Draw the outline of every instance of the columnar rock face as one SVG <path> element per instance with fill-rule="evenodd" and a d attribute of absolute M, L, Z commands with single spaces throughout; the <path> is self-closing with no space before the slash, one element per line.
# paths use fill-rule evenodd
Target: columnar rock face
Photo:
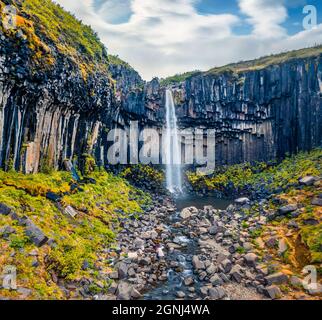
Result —
<path fill-rule="evenodd" d="M 111 120 L 117 110 L 117 105 L 114 101 L 113 87 L 106 73 L 97 72 L 89 75 L 85 80 L 78 66 L 66 57 L 61 56 L 56 52 L 56 61 L 54 66 L 45 71 L 40 68 L 36 68 L 31 60 L 32 55 L 26 43 L 16 47 L 16 40 L 0 34 L 0 167 L 4 169 L 14 168 L 28 173 L 35 172 L 47 166 L 58 168 L 65 158 L 81 157 L 85 154 L 100 154 L 102 132 L 105 132 L 104 127 L 110 127 Z"/>
<path fill-rule="evenodd" d="M 124 62 L 109 63 L 105 50 L 93 34 L 89 34 L 89 51 L 96 50 L 94 56 L 87 53 L 82 39 L 65 39 L 66 50 L 62 51 L 59 43 L 51 38 L 50 30 L 46 31 L 39 23 L 38 19 L 22 10 L 19 22 L 22 28 L 6 32 L 0 19 L 0 168 L 21 170 L 29 174 L 48 167 L 60 168 L 65 159 L 77 159 L 80 167 L 89 155 L 95 157 L 97 163 L 103 166 L 107 164 L 107 152 L 111 142 L 107 141 L 109 130 L 117 127 L 128 128 L 131 120 L 138 120 L 140 128 L 146 127 L 163 128 L 165 120 L 165 88 L 156 78 L 147 83 L 142 80 L 138 73 Z M 177 117 L 181 128 L 198 127 L 216 129 L 216 164 L 229 164 L 247 161 L 269 160 L 302 150 L 307 150 L 322 145 L 322 54 L 310 57 L 290 60 L 265 67 L 250 68 L 246 71 L 236 72 L 210 71 L 206 73 L 200 73 L 172 86 L 175 100 Z M 20 8 L 19 1 L 12 1 Z M 73 36 L 65 32 L 64 37 Z"/>
<path fill-rule="evenodd" d="M 229 164 L 250 161 L 269 160 L 285 156 L 286 153 L 294 153 L 301 150 L 309 150 L 322 144 L 322 55 L 315 57 L 290 60 L 280 64 L 269 66 L 260 70 L 250 70 L 236 74 L 232 72 L 217 74 L 209 72 L 193 76 L 181 83 L 172 85 L 175 98 L 177 115 L 181 128 L 193 127 L 216 128 L 216 156 L 217 164 Z M 154 80 L 146 86 L 144 99 L 146 115 L 151 121 L 159 124 L 164 121 L 164 99 L 165 89 L 155 80 Z"/>

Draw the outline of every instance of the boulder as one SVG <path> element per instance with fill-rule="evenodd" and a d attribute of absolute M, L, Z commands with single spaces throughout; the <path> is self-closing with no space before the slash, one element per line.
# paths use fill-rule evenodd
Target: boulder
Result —
<path fill-rule="evenodd" d="M 11 211 L 11 208 L 10 208 L 6 205 L 2 203 L 0 203 L 0 214 L 3 215 L 9 215 Z"/>
<path fill-rule="evenodd" d="M 232 264 L 230 260 L 228 259 L 226 259 L 222 261 L 221 265 L 225 272 L 225 273 L 229 273 L 230 272 L 232 268 Z"/>
<path fill-rule="evenodd" d="M 299 183 L 302 185 L 311 186 L 313 185 L 315 181 L 315 177 L 311 176 L 307 176 L 305 177 L 304 177 L 300 179 L 299 178 Z"/>
<path fill-rule="evenodd" d="M 276 273 L 275 273 L 266 277 L 265 276 L 265 281 L 268 286 L 269 286 L 273 284 L 280 284 L 287 283 L 288 281 L 288 276 L 280 272 Z"/>
<path fill-rule="evenodd" d="M 194 283 L 194 279 L 191 277 L 186 277 L 184 280 L 184 282 L 185 286 L 189 286 L 193 284 Z"/>
<path fill-rule="evenodd" d="M 192 257 L 192 262 L 194 269 L 198 270 L 201 269 L 205 269 L 205 267 L 204 262 L 200 261 L 198 255 L 197 257 L 196 255 Z"/>
<path fill-rule="evenodd" d="M 181 299 L 185 297 L 186 295 L 183 291 L 180 291 L 176 292 L 177 299 L 178 298 L 180 298 Z"/>
<path fill-rule="evenodd" d="M 270 286 L 263 289 L 263 291 L 264 295 L 271 299 L 276 299 L 281 297 L 282 295 L 281 290 L 276 286 Z"/>
<path fill-rule="evenodd" d="M 30 239 L 30 241 L 34 243 L 36 246 L 40 247 L 44 245 L 48 240 L 48 239 L 45 235 L 36 225 L 29 221 L 25 231 L 26 236 Z"/>
<path fill-rule="evenodd" d="M 209 288 L 208 293 L 208 295 L 211 299 L 216 300 L 224 298 L 226 294 L 224 290 L 220 287 L 215 287 L 217 288 Z"/>
<path fill-rule="evenodd" d="M 126 263 L 120 262 L 122 263 L 120 263 L 116 266 L 118 274 L 118 278 L 121 280 L 127 278 L 128 266 Z"/>
<path fill-rule="evenodd" d="M 297 210 L 297 208 L 298 208 L 296 204 L 290 204 L 279 208 L 279 211 L 278 211 L 280 215 L 285 215 L 292 212 Z"/>
<path fill-rule="evenodd" d="M 124 281 L 120 281 L 122 282 L 119 282 L 116 292 L 117 300 L 130 300 L 133 287 L 128 283 Z"/>
<path fill-rule="evenodd" d="M 256 265 L 257 259 L 258 261 L 258 256 L 256 254 L 252 253 L 248 253 L 244 256 L 244 260 L 246 264 L 250 267 L 255 267 Z"/>
<path fill-rule="evenodd" d="M 198 212 L 198 209 L 194 207 L 188 207 L 190 208 L 185 208 L 181 211 L 180 216 L 183 219 L 187 219 Z"/>
<path fill-rule="evenodd" d="M 219 286 L 223 284 L 223 280 L 219 276 L 218 274 L 214 274 L 210 279 L 210 283 L 211 282 L 213 286 Z"/>
<path fill-rule="evenodd" d="M 232 279 L 233 280 L 238 283 L 241 283 L 241 281 L 243 277 L 242 270 L 241 266 L 237 265 L 234 265 L 231 270 L 230 273 L 230 275 Z"/>
<path fill-rule="evenodd" d="M 322 198 L 314 198 L 311 203 L 313 205 L 318 206 L 322 206 Z"/>

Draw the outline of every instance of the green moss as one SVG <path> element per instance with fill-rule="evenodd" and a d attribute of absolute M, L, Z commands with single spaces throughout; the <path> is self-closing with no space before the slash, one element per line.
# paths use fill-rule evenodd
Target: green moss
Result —
<path fill-rule="evenodd" d="M 198 70 L 195 71 L 187 72 L 168 77 L 164 79 L 161 79 L 160 84 L 163 86 L 167 86 L 172 84 L 176 84 L 184 81 L 193 76 L 195 76 L 202 73 Z"/>
<path fill-rule="evenodd" d="M 81 186 L 83 190 L 73 194 L 68 193 L 72 179 L 71 174 L 64 172 L 54 172 L 50 175 L 41 174 L 25 175 L 14 172 L 0 172 L 0 203 L 4 203 L 14 209 L 19 216 L 26 216 L 36 224 L 52 242 L 52 246 L 46 245 L 38 249 L 25 235 L 25 228 L 7 216 L 0 215 L 0 227 L 11 226 L 15 231 L 8 239 L 0 238 L 0 248 L 1 252 L 0 265 L 0 270 L 6 265 L 16 265 L 20 280 L 19 285 L 33 290 L 30 298 L 41 299 L 46 299 L 50 298 L 61 299 L 65 297 L 64 293 L 51 279 L 50 273 L 53 272 L 62 279 L 76 281 L 86 277 L 94 281 L 101 280 L 99 270 L 106 272 L 110 267 L 106 262 L 109 257 L 106 249 L 111 247 L 115 240 L 116 233 L 120 230 L 118 217 L 132 213 L 138 215 L 143 213 L 142 207 L 152 202 L 149 196 L 131 186 L 126 180 L 103 171 L 91 172 L 90 177 L 96 180 L 96 184 L 85 184 Z M 79 212 L 73 219 L 44 196 L 50 190 L 59 193 L 63 196 L 62 202 L 64 206 L 70 205 Z M 32 267 L 33 258 L 28 254 L 32 250 L 37 250 L 39 267 Z M 0 289 L 0 295 L 13 298 L 18 297 L 19 293 L 12 293 Z M 87 261 L 88 268 L 82 269 L 84 261 Z"/>
<path fill-rule="evenodd" d="M 193 172 L 188 172 L 187 175 L 188 180 L 196 191 L 205 189 L 209 191 L 215 190 L 220 191 L 235 191 L 240 192 L 248 186 L 264 185 L 267 190 L 272 191 L 278 188 L 286 189 L 290 185 L 297 183 L 299 178 L 308 175 L 315 175 L 317 176 L 322 174 L 322 149 L 317 149 L 309 153 L 302 152 L 294 156 L 287 158 L 277 165 L 273 166 L 269 166 L 264 163 L 258 163 L 254 165 L 247 163 L 239 164 L 227 167 L 225 166 L 217 168 L 212 175 L 204 175 Z"/>

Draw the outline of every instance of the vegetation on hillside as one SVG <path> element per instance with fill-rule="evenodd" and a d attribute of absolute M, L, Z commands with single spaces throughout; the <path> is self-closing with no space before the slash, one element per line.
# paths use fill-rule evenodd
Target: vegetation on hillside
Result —
<path fill-rule="evenodd" d="M 302 152 L 298 154 L 287 158 L 279 164 L 270 166 L 264 163 L 259 163 L 253 166 L 248 163 L 219 168 L 214 174 L 210 176 L 202 175 L 191 172 L 188 173 L 188 179 L 195 190 L 219 191 L 228 193 L 236 190 L 238 194 L 251 195 L 259 190 L 267 190 L 267 196 L 274 195 L 270 197 L 268 210 L 273 213 L 278 211 L 281 206 L 288 204 L 296 204 L 298 208 L 298 214 L 294 216 L 290 214 L 273 221 L 269 223 L 261 230 L 254 232 L 254 238 L 260 237 L 269 231 L 276 233 L 287 242 L 288 249 L 280 259 L 284 263 L 292 265 L 294 269 L 301 270 L 304 265 L 312 263 L 317 265 L 321 273 L 322 271 L 319 266 L 322 262 L 322 210 L 321 206 L 312 204 L 313 199 L 320 197 L 322 193 L 322 186 L 321 182 L 322 172 L 322 149 L 317 149 L 310 152 Z M 314 176 L 320 178 L 314 185 L 306 186 L 299 184 L 299 179 L 307 176 Z M 261 212 L 257 202 L 256 204 L 245 211 L 247 215 L 257 216 Z M 289 234 L 290 227 L 288 225 L 291 219 L 297 225 L 296 230 L 290 238 Z M 274 248 L 270 251 L 278 256 L 277 251 L 278 248 Z"/>
<path fill-rule="evenodd" d="M 49 175 L 42 174 L 24 175 L 20 173 L 0 171 L 0 203 L 7 205 L 21 218 L 24 216 L 28 218 L 50 239 L 48 243 L 39 248 L 34 245 L 26 235 L 25 227 L 9 216 L 0 214 L 0 270 L 9 265 L 16 266 L 18 287 L 32 289 L 28 298 L 47 299 L 62 299 L 67 298 L 59 285 L 57 278 L 69 283 L 76 283 L 84 279 L 89 279 L 93 288 L 104 292 L 108 287 L 109 283 L 102 281 L 102 274 L 107 274 L 110 268 L 107 262 L 109 258 L 109 249 L 113 244 L 116 233 L 119 229 L 119 222 L 130 214 L 139 215 L 143 212 L 143 208 L 150 204 L 151 198 L 140 191 L 132 187 L 123 179 L 102 171 L 91 172 L 89 182 L 80 183 L 75 189 L 75 184 L 70 173 L 64 172 L 54 172 Z M 22 296 L 20 291 L 11 291 L 0 289 L 0 296 L 15 298 Z M 48 199 L 45 194 L 50 191 L 61 197 L 60 205 Z M 64 211 L 68 205 L 76 210 L 77 215 L 73 218 Z"/>
<path fill-rule="evenodd" d="M 278 165 L 269 165 L 265 163 L 258 163 L 253 165 L 249 163 L 218 167 L 212 175 L 208 175 L 198 174 L 194 172 L 188 172 L 187 175 L 189 181 L 195 190 L 199 191 L 203 190 L 212 191 L 222 191 L 222 192 L 235 190 L 238 193 L 250 191 L 253 186 L 257 188 L 262 185 L 269 192 L 273 192 L 277 189 L 282 188 L 284 189 L 293 184 L 297 183 L 299 178 L 308 175 L 322 175 L 322 149 L 317 149 L 309 153 L 303 152 L 287 158 Z"/>
<path fill-rule="evenodd" d="M 176 84 L 182 82 L 191 77 L 202 73 L 198 70 L 195 71 L 187 72 L 168 77 L 164 79 L 161 79 L 160 84 L 163 86 L 168 86 L 174 84 Z"/>

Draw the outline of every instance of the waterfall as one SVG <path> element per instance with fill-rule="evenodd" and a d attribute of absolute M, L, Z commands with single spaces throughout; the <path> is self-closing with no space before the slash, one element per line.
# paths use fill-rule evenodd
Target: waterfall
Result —
<path fill-rule="evenodd" d="M 177 121 L 174 102 L 171 90 L 166 90 L 166 130 L 165 147 L 164 145 L 166 156 L 166 178 L 167 188 L 171 193 L 178 192 L 182 192 L 181 162 L 181 150 L 179 142 L 177 126 Z"/>

